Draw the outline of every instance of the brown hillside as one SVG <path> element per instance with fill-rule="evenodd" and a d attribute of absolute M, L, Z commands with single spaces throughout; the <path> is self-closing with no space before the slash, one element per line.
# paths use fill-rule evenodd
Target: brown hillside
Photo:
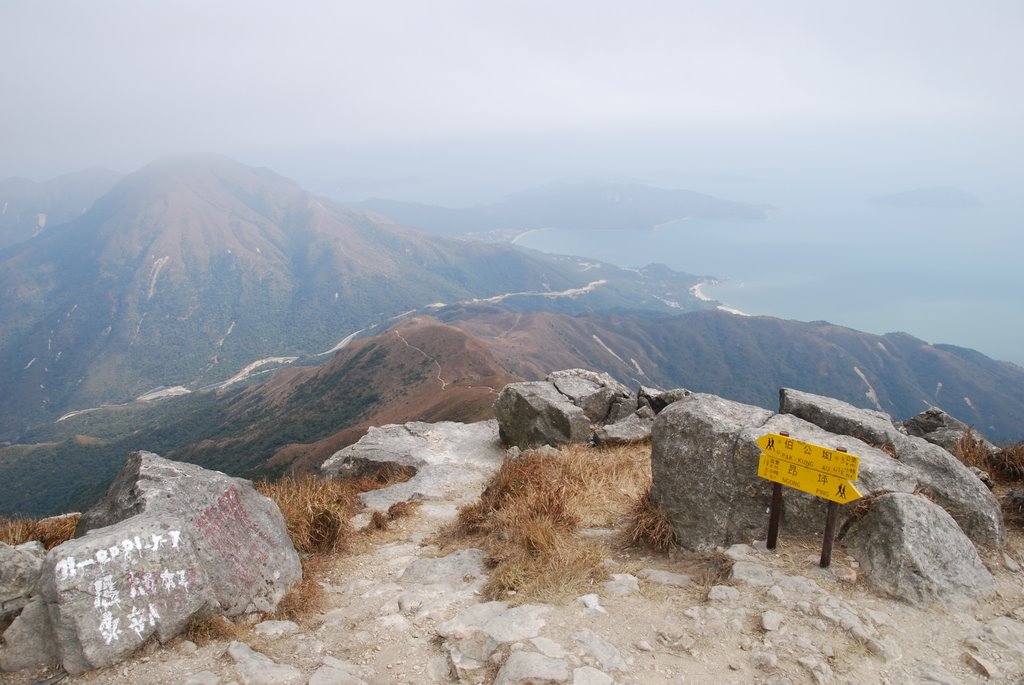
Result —
<path fill-rule="evenodd" d="M 518 380 L 500 366 L 482 343 L 461 330 L 427 317 L 418 317 L 406 321 L 382 334 L 354 342 L 341 351 L 330 361 L 318 367 L 295 369 L 277 374 L 267 383 L 252 388 L 239 399 L 232 411 L 237 415 L 252 413 L 272 417 L 252 427 L 255 433 L 274 431 L 283 417 L 299 417 L 318 411 L 321 406 L 341 401 L 354 392 L 370 388 L 376 399 L 360 413 L 355 423 L 311 443 L 295 443 L 279 448 L 268 462 L 270 468 L 289 464 L 294 472 L 313 471 L 335 451 L 358 440 L 370 426 L 417 421 L 475 421 L 493 417 L 491 406 L 498 391 L 508 383 Z"/>

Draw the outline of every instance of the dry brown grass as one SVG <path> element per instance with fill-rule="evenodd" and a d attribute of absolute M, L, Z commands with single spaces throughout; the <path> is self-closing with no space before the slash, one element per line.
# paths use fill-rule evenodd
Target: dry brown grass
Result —
<path fill-rule="evenodd" d="M 353 537 L 353 531 L 350 521 L 351 516 L 358 505 L 358 493 L 353 481 L 339 479 L 319 480 L 309 474 L 298 478 L 287 477 L 275 482 L 261 482 L 256 484 L 257 489 L 264 495 L 274 500 L 284 516 L 288 532 L 297 551 L 307 554 L 331 554 L 348 549 Z"/>
<path fill-rule="evenodd" d="M 335 478 L 320 480 L 311 475 L 283 478 L 277 481 L 256 483 L 257 490 L 277 503 L 284 516 L 288 531 L 297 551 L 307 554 L 334 554 L 348 550 L 355 535 L 349 520 L 359 505 L 358 493 L 382 488 L 395 483 L 404 481 L 411 477 L 413 470 L 401 467 L 384 466 L 373 473 L 356 479 Z"/>
<path fill-rule="evenodd" d="M 187 625 L 183 633 L 183 637 L 201 646 L 217 640 L 232 640 L 238 638 L 245 628 L 236 624 L 226 617 L 218 615 L 214 616 L 193 617 Z"/>
<path fill-rule="evenodd" d="M 1008 481 L 1017 481 L 1024 480 L 1024 441 L 1015 444 L 1006 446 L 990 459 L 993 474 L 1000 479 Z"/>
<path fill-rule="evenodd" d="M 455 523 L 442 533 L 441 542 L 469 541 L 487 549 L 489 562 L 494 568 L 484 592 L 488 597 L 519 602 L 557 600 L 605 577 L 606 573 L 600 564 L 607 551 L 598 544 L 579 535 L 580 527 L 610 526 L 627 514 L 632 503 L 650 483 L 649 448 L 645 446 L 603 448 L 570 445 L 554 454 L 527 452 L 520 459 L 506 461 L 488 485 L 479 501 L 462 508 Z"/>
<path fill-rule="evenodd" d="M 627 531 L 628 540 L 632 543 L 644 543 L 658 551 L 665 552 L 677 546 L 677 537 L 668 516 L 662 507 L 655 504 L 651 498 L 651 490 L 649 487 L 635 502 L 630 513 L 632 521 Z"/>
<path fill-rule="evenodd" d="M 389 529 L 390 523 L 400 518 L 409 516 L 419 505 L 420 501 L 400 501 L 391 505 L 386 513 L 379 511 L 374 511 L 367 526 L 367 531 L 381 531 Z"/>
<path fill-rule="evenodd" d="M 972 431 L 969 427 L 964 434 L 959 440 L 953 452 L 954 456 L 966 466 L 979 468 L 984 471 L 990 470 L 991 466 L 988 453 L 984 446 L 982 440 L 975 438 Z"/>
<path fill-rule="evenodd" d="M 73 538 L 75 529 L 80 518 L 80 514 L 74 513 L 40 519 L 20 518 L 0 518 L 0 541 L 12 545 L 16 545 L 35 540 L 40 541 L 46 549 L 51 549 L 64 542 Z"/>
<path fill-rule="evenodd" d="M 322 611 L 326 604 L 326 593 L 319 580 L 325 573 L 329 564 L 329 558 L 322 556 L 312 556 L 306 558 L 302 563 L 303 577 L 285 596 L 279 603 L 275 611 L 270 617 L 277 620 L 289 620 L 301 623 L 310 617 Z"/>

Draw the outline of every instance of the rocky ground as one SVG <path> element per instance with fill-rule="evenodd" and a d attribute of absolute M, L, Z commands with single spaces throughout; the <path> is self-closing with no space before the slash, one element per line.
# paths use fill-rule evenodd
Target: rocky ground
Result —
<path fill-rule="evenodd" d="M 297 683 L 315 685 L 562 682 L 583 685 L 615 683 L 1018 683 L 1024 674 L 1024 585 L 1017 561 L 1024 537 L 1014 532 L 1008 554 L 993 551 L 984 556 L 996 579 L 996 592 L 970 610 L 919 609 L 879 596 L 866 585 L 853 559 L 838 546 L 831 569 L 818 569 L 819 541 L 782 538 L 775 553 L 740 545 L 713 555 L 660 554 L 621 545 L 619 530 L 594 529 L 586 532 L 606 543 L 609 582 L 592 588 L 592 593 L 556 606 L 486 602 L 478 594 L 486 575 L 482 552 L 470 549 L 443 555 L 433 541 L 438 529 L 455 515 L 458 505 L 477 496 L 479 484 L 465 486 L 446 500 L 426 503 L 385 531 L 372 533 L 358 552 L 335 559 L 321 579 L 328 595 L 325 608 L 302 624 L 268 622 L 249 624 L 235 640 L 214 640 L 201 646 L 179 638 L 164 646 L 153 644 L 122 664 L 64 680 L 68 685 L 117 683 L 158 684 Z M 33 676 L 3 674 L 0 683 L 32 683 Z"/>

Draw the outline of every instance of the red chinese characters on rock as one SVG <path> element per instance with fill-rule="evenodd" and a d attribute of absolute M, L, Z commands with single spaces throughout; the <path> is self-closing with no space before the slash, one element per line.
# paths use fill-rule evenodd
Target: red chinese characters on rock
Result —
<path fill-rule="evenodd" d="M 216 502 L 206 509 L 194 523 L 200 534 L 231 568 L 230 581 L 236 588 L 243 588 L 258 580 L 257 569 L 266 562 L 272 548 L 270 536 L 254 523 L 247 512 L 236 487 L 232 485 L 217 498 Z"/>

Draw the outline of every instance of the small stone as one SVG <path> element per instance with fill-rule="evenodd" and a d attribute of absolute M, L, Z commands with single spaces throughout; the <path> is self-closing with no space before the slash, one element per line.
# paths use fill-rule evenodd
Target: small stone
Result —
<path fill-rule="evenodd" d="M 832 671 L 830 666 L 823 660 L 815 656 L 805 656 L 797 660 L 799 664 L 807 670 L 819 685 L 824 685 L 832 679 Z"/>
<path fill-rule="evenodd" d="M 964 661 L 974 670 L 986 678 L 991 679 L 995 679 L 1000 677 L 1000 672 L 993 662 L 977 654 L 967 652 L 964 657 Z"/>
<path fill-rule="evenodd" d="M 886 662 L 896 661 L 901 658 L 902 654 L 897 644 L 890 640 L 886 639 L 869 638 L 865 642 L 867 649 L 873 654 L 879 657 Z"/>
<path fill-rule="evenodd" d="M 574 668 L 573 675 L 572 685 L 610 685 L 615 681 L 611 676 L 598 669 L 588 666 Z"/>
<path fill-rule="evenodd" d="M 236 662 L 236 667 L 244 685 L 281 685 L 301 682 L 302 672 L 291 666 L 278 664 L 264 654 L 252 650 L 249 646 L 234 640 L 228 645 L 227 653 Z"/>
<path fill-rule="evenodd" d="M 750 657 L 751 665 L 756 669 L 764 671 L 774 670 L 778 664 L 778 659 L 775 654 L 768 652 L 756 652 Z"/>
<path fill-rule="evenodd" d="M 565 658 L 566 652 L 560 644 L 546 637 L 533 637 L 530 641 L 537 650 L 544 655 L 553 658 Z"/>
<path fill-rule="evenodd" d="M 275 638 L 296 633 L 299 629 L 298 625 L 291 621 L 285 621 L 269 620 L 256 624 L 253 629 L 258 634 L 266 637 Z"/>
<path fill-rule="evenodd" d="M 736 588 L 728 586 L 718 585 L 712 587 L 708 593 L 708 601 L 722 602 L 729 601 L 739 598 L 740 594 Z"/>
<path fill-rule="evenodd" d="M 600 604 L 600 597 L 596 594 L 593 593 L 576 597 L 576 602 L 582 604 L 584 613 L 590 613 L 607 614 L 607 610 Z"/>
<path fill-rule="evenodd" d="M 317 669 L 309 678 L 308 685 L 366 685 L 367 682 L 345 670 L 340 669 L 325 665 Z M 391 668 L 391 663 L 387 666 Z"/>
<path fill-rule="evenodd" d="M 756 554 L 755 549 L 749 545 L 743 544 L 733 544 L 723 553 L 729 558 L 735 560 L 740 560 L 745 559 L 752 555 Z"/>
<path fill-rule="evenodd" d="M 676 587 L 685 587 L 692 584 L 690 577 L 684 574 L 676 573 L 659 569 L 648 568 L 640 571 L 637 575 L 641 580 L 651 583 Z"/>
<path fill-rule="evenodd" d="M 695 621 L 700 621 L 700 611 L 699 607 L 688 607 L 682 611 L 682 615 L 683 615 Z"/>
<path fill-rule="evenodd" d="M 1021 565 L 1008 553 L 1004 551 L 1003 554 L 1003 559 L 1004 565 L 1006 569 L 1013 573 L 1019 573 L 1021 570 Z"/>
<path fill-rule="evenodd" d="M 179 646 L 182 652 L 186 654 L 194 654 L 198 650 L 198 646 L 193 641 L 189 640 L 183 640 Z"/>
<path fill-rule="evenodd" d="M 583 652 L 595 658 L 604 669 L 625 672 L 630 669 L 615 646 L 597 635 L 589 629 L 584 629 L 575 635 L 576 641 L 580 643 Z"/>
<path fill-rule="evenodd" d="M 786 598 L 783 590 L 777 585 L 773 585 L 767 592 L 766 595 L 779 602 L 784 602 Z"/>
<path fill-rule="evenodd" d="M 736 582 L 754 586 L 769 586 L 773 583 L 769 569 L 757 563 L 746 561 L 738 561 L 733 565 L 730 575 L 730 579 Z"/>
<path fill-rule="evenodd" d="M 779 612 L 772 610 L 768 610 L 763 613 L 761 617 L 761 626 L 765 631 L 772 632 L 779 630 L 785 617 Z"/>
<path fill-rule="evenodd" d="M 613 595 L 624 596 L 628 596 L 639 592 L 639 583 L 637 577 L 627 573 L 622 574 L 612 574 L 612 580 L 605 583 L 604 586 L 606 592 Z"/>
<path fill-rule="evenodd" d="M 568 667 L 564 661 L 550 658 L 534 652 L 520 651 L 514 653 L 508 658 L 495 677 L 494 685 L 526 685 L 532 683 L 562 683 L 569 679 Z"/>

